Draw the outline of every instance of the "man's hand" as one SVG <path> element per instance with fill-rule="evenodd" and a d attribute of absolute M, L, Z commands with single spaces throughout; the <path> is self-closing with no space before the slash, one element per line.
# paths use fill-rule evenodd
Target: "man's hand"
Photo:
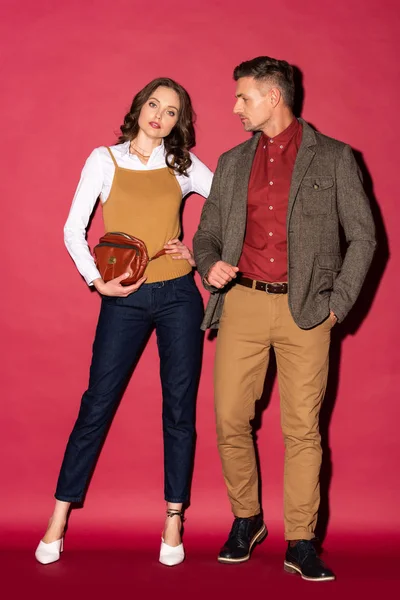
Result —
<path fill-rule="evenodd" d="M 147 278 L 148 277 L 143 277 L 134 284 L 130 286 L 122 286 L 121 283 L 123 280 L 129 277 L 129 273 L 124 274 L 105 283 L 102 278 L 94 279 L 93 284 L 98 292 L 102 295 L 106 296 L 123 297 L 127 297 L 132 293 L 137 291 Z"/>
<path fill-rule="evenodd" d="M 222 261 L 217 261 L 211 268 L 205 278 L 206 283 L 219 289 L 223 288 L 226 285 L 235 278 L 238 271 L 238 267 L 233 266 L 226 262 Z"/>
<path fill-rule="evenodd" d="M 330 311 L 330 317 L 332 321 L 332 327 L 336 324 L 338 319 L 337 318 L 333 311 Z"/>

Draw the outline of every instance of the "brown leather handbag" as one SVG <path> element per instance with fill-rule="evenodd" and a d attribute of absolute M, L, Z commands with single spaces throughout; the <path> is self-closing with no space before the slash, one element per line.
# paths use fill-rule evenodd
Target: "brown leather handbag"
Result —
<path fill-rule="evenodd" d="M 127 286 L 136 283 L 142 276 L 149 262 L 165 254 L 165 248 L 150 259 L 148 253 L 145 243 L 141 240 L 133 236 L 120 232 L 109 232 L 100 238 L 99 244 L 94 247 L 94 254 L 97 267 L 103 280 L 107 282 L 125 273 L 129 273 L 129 277 L 121 281 L 121 285 Z"/>

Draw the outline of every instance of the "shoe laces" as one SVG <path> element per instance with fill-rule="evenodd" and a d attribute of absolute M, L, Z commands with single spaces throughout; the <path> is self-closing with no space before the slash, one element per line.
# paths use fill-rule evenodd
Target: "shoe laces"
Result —
<path fill-rule="evenodd" d="M 299 540 L 294 548 L 298 552 L 299 560 L 303 563 L 307 558 L 312 557 L 317 557 L 316 549 L 311 541 L 305 540 Z"/>
<path fill-rule="evenodd" d="M 229 535 L 229 539 L 246 540 L 247 530 L 250 524 L 250 520 L 248 519 L 236 517 L 234 521 Z"/>

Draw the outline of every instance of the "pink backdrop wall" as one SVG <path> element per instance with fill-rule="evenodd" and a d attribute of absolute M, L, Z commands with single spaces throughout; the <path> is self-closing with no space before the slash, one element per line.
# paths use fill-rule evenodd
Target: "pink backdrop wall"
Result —
<path fill-rule="evenodd" d="M 83 163 L 94 146 L 111 143 L 135 92 L 152 78 L 162 75 L 173 77 L 189 89 L 198 115 L 196 154 L 213 169 L 220 154 L 248 137 L 232 113 L 234 89 L 232 70 L 240 61 L 264 54 L 286 59 L 302 70 L 305 93 L 302 116 L 322 132 L 345 141 L 362 154 L 369 177 L 381 245 L 363 299 L 349 321 L 334 333 L 332 378 L 322 428 L 328 432 L 333 466 L 330 488 L 330 531 L 356 530 L 400 531 L 398 496 L 399 346 L 398 342 L 399 250 L 398 168 L 399 10 L 395 1 L 338 0 L 331 2 L 285 0 L 280 3 L 223 1 L 77 1 L 64 2 L 3 0 L 0 9 L 0 37 L 2 49 L 1 149 L 2 265 L 1 321 L 2 373 L 0 530 L 42 528 L 52 508 L 52 496 L 66 440 L 77 413 L 81 395 L 87 383 L 92 341 L 99 307 L 99 297 L 87 289 L 64 248 L 62 230 Z M 145 527 L 160 520 L 163 508 L 162 489 L 161 402 L 156 345 L 152 338 L 133 377 L 114 422 L 91 485 L 84 510 L 73 516 L 75 526 L 104 528 Z M 201 527 L 204 512 L 225 531 L 231 519 L 215 443 L 211 372 L 216 342 L 207 340 L 198 403 L 198 441 L 189 527 Z M 279 424 L 279 398 L 276 384 L 258 436 L 263 476 L 264 511 L 272 532 L 282 535 L 282 491 L 283 447 Z M 190 245 L 204 200 L 194 195 L 188 200 L 184 217 L 185 239 Z M 92 246 L 102 230 L 99 210 L 88 235 Z M 385 263 L 389 238 L 390 260 Z"/>

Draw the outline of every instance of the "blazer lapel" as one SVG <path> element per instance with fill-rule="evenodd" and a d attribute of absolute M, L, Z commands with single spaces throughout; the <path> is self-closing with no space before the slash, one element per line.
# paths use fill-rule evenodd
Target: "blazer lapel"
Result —
<path fill-rule="evenodd" d="M 244 145 L 236 167 L 234 191 L 230 212 L 229 221 L 229 225 L 230 231 L 233 237 L 232 254 L 235 260 L 239 260 L 242 249 L 245 232 L 247 215 L 247 209 L 248 187 L 253 161 L 261 133 L 257 133 Z"/>
<path fill-rule="evenodd" d="M 301 183 L 315 155 L 314 147 L 317 143 L 314 131 L 303 119 L 299 119 L 299 120 L 303 127 L 303 135 L 301 144 L 297 156 L 294 167 L 289 195 L 288 210 L 287 216 L 289 221 L 295 200 Z"/>

